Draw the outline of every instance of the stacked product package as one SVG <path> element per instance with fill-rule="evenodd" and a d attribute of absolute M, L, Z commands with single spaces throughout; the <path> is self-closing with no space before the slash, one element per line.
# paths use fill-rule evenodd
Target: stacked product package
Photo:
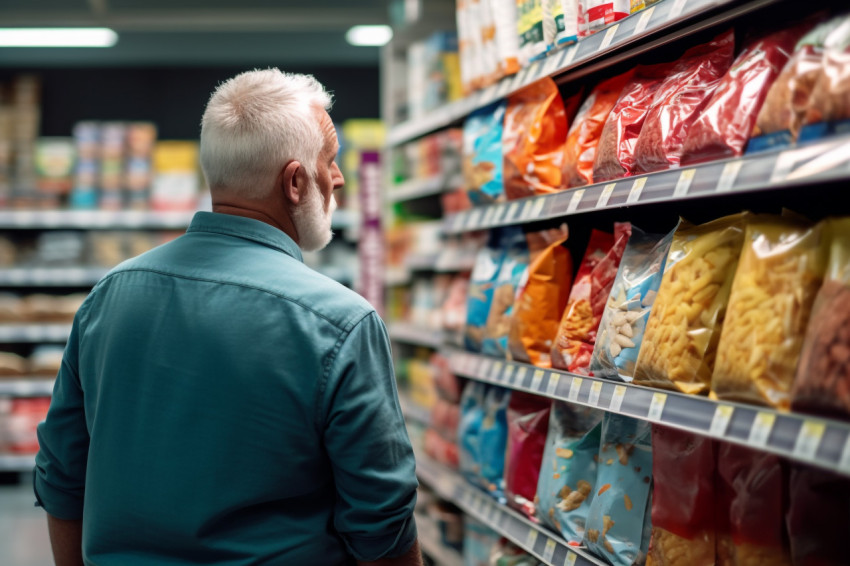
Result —
<path fill-rule="evenodd" d="M 0 84 L 0 205 L 24 208 L 50 206 L 50 202 L 44 203 L 36 188 L 36 156 L 41 117 L 40 104 L 40 81 L 35 75 L 17 75 L 7 84 Z"/>

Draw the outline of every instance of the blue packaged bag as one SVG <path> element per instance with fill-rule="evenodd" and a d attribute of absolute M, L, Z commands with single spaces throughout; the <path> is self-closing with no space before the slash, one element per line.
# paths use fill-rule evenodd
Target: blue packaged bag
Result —
<path fill-rule="evenodd" d="M 517 291 L 521 286 L 523 279 L 527 275 L 530 259 L 526 236 L 520 228 L 512 226 L 501 229 L 501 248 L 503 252 L 498 272 L 493 283 L 492 296 L 483 337 L 481 352 L 485 354 L 505 358 L 509 350 L 508 339 Z"/>
<path fill-rule="evenodd" d="M 504 460 L 507 441 L 507 408 L 510 397 L 510 390 L 477 382 L 469 382 L 464 390 L 461 401 L 461 415 L 458 432 L 460 470 L 464 477 L 471 483 L 488 492 L 498 499 L 503 499 Z"/>
<path fill-rule="evenodd" d="M 507 103 L 504 99 L 473 112 L 463 125 L 463 176 L 470 200 L 475 205 L 489 204 L 504 201 L 502 153 L 502 136 Z"/>
<path fill-rule="evenodd" d="M 492 230 L 489 235 L 487 244 L 478 251 L 473 269 L 471 273 L 468 289 L 466 320 L 464 331 L 464 344 L 467 350 L 474 352 L 481 352 L 485 329 L 490 310 L 496 278 L 498 274 L 504 252 L 501 247 L 501 238 L 499 230 Z"/>

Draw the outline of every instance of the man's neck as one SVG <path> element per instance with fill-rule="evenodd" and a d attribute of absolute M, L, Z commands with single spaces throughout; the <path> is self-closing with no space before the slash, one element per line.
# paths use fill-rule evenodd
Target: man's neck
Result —
<path fill-rule="evenodd" d="M 223 202 L 214 202 L 212 206 L 212 212 L 244 217 L 260 221 L 270 225 L 280 230 L 288 235 L 298 243 L 297 233 L 288 215 L 283 218 L 279 218 L 274 215 L 250 206 L 235 203 Z"/>

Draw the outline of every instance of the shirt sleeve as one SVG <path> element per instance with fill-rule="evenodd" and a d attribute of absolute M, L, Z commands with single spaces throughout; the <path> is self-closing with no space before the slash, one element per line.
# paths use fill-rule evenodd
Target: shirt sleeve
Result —
<path fill-rule="evenodd" d="M 50 407 L 45 421 L 39 424 L 37 430 L 39 446 L 34 473 L 34 489 L 37 502 L 49 514 L 60 519 L 73 520 L 82 518 L 86 467 L 89 445 L 89 436 L 85 418 L 83 394 L 78 372 L 79 338 L 80 313 L 75 318 L 59 372 L 54 387 Z"/>
<path fill-rule="evenodd" d="M 332 464 L 337 495 L 334 516 L 334 525 L 352 555 L 358 560 L 367 561 L 400 556 L 409 550 L 417 536 L 413 514 L 418 484 L 415 474 L 415 460 L 399 404 L 388 337 L 384 325 L 376 313 L 372 312 L 360 321 L 343 341 L 332 363 L 324 391 L 324 444 Z"/>

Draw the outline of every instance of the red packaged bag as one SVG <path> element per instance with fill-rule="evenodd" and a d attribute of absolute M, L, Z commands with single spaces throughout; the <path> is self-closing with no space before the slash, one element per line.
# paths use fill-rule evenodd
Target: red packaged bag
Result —
<path fill-rule="evenodd" d="M 728 72 L 724 76 L 711 99 L 696 122 L 691 128 L 684 146 L 681 162 L 687 164 L 742 155 L 756 121 L 758 114 L 770 88 L 788 61 L 796 43 L 807 28 L 803 26 L 780 31 L 750 43 L 737 58 Z"/>
<path fill-rule="evenodd" d="M 790 500 L 787 521 L 792 555 L 795 566 L 837 566 L 847 563 L 846 541 L 850 522 L 850 481 L 845 477 L 823 470 L 795 464 L 792 468 L 789 484 Z"/>
<path fill-rule="evenodd" d="M 634 75 L 623 89 L 619 98 L 610 113 L 605 123 L 600 136 L 593 168 L 593 180 L 597 183 L 632 175 L 634 168 L 634 150 L 640 133 L 656 92 L 673 67 L 670 63 L 656 65 L 638 66 L 634 71 Z"/>
<path fill-rule="evenodd" d="M 459 469 L 459 453 L 457 444 L 449 441 L 442 436 L 433 427 L 426 430 L 423 441 L 423 447 L 425 452 L 428 456 L 436 461 L 453 469 Z"/>
<path fill-rule="evenodd" d="M 621 259 L 631 233 L 631 225 L 627 223 L 615 223 L 614 235 L 592 229 L 590 241 L 570 293 L 569 299 L 552 346 L 552 365 L 557 368 L 584 375 L 588 375 L 597 332 Z"/>
<path fill-rule="evenodd" d="M 571 125 L 566 139 L 563 169 L 564 180 L 567 187 L 576 187 L 594 183 L 593 168 L 598 144 L 602 130 L 609 115 L 624 87 L 632 75 L 631 71 L 602 82 L 598 84 L 584 101 Z"/>
<path fill-rule="evenodd" d="M 536 494 L 539 475 L 548 429 L 549 416 L 551 409 L 551 400 L 535 395 L 514 391 L 511 396 L 507 411 L 508 436 L 504 470 L 505 492 L 509 504 L 525 513 L 530 517 L 535 517 L 534 499 Z"/>
<path fill-rule="evenodd" d="M 710 42 L 690 49 L 675 63 L 672 71 L 656 92 L 635 148 L 636 173 L 644 173 L 666 169 L 679 164 L 684 144 L 690 129 L 714 93 L 723 76 L 730 67 L 734 56 L 734 32 L 730 30 L 719 35 Z"/>
<path fill-rule="evenodd" d="M 649 557 L 654 566 L 715 566 L 715 526 L 714 511 L 715 443 L 711 439 L 675 429 L 653 425 L 652 434 L 653 471 L 652 520 L 652 536 L 649 548 Z"/>

